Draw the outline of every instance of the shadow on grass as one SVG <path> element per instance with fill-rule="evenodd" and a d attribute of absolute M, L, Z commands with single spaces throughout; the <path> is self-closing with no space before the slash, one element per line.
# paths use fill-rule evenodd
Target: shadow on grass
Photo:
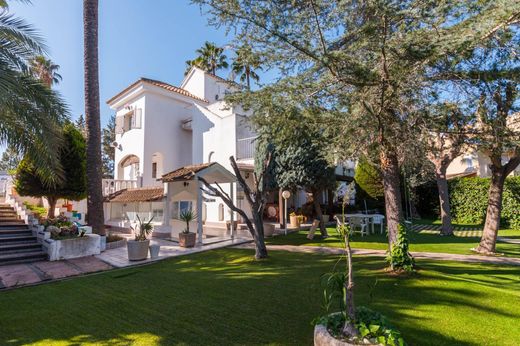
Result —
<path fill-rule="evenodd" d="M 337 260 L 337 256 L 279 252 L 272 252 L 269 259 L 257 262 L 252 259 L 253 252 L 249 250 L 223 249 L 169 260 L 141 267 L 114 271 L 72 280 L 0 293 L 0 345 L 45 344 L 61 343 L 74 345 L 86 343 L 114 345 L 142 344 L 147 345 L 198 344 L 224 345 L 239 344 L 311 345 L 313 328 L 310 323 L 317 316 L 323 314 L 320 275 L 329 271 Z M 379 258 L 355 257 L 356 301 L 358 305 L 367 305 L 385 314 L 403 333 L 410 345 L 472 345 L 476 343 L 466 338 L 485 341 L 494 326 L 485 326 L 489 316 L 503 324 L 504 319 L 520 318 L 518 311 L 511 310 L 511 304 L 502 304 L 502 300 L 511 299 L 511 293 L 500 291 L 493 295 L 491 275 L 504 284 L 515 277 L 512 268 L 506 267 L 420 262 L 422 269 L 414 276 L 403 278 L 389 276 L 383 272 L 384 262 Z M 467 324 L 463 316 L 468 313 L 481 319 L 479 331 Z M 480 302 L 495 298 L 495 303 L 490 305 Z M 459 320 L 452 320 L 459 313 Z"/>

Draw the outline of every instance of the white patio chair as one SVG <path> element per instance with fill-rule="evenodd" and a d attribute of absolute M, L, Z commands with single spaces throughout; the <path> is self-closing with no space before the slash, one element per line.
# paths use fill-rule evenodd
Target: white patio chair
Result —
<path fill-rule="evenodd" d="M 349 222 L 352 232 L 356 232 L 358 228 L 361 235 L 364 236 L 369 234 L 368 229 L 368 225 L 366 219 L 367 218 L 359 217 L 351 217 L 350 219 L 349 217 Z"/>
<path fill-rule="evenodd" d="M 372 216 L 372 223 L 375 225 L 380 225 L 380 234 L 383 234 L 384 232 L 384 221 L 385 217 L 384 216 L 379 214 L 376 214 Z"/>

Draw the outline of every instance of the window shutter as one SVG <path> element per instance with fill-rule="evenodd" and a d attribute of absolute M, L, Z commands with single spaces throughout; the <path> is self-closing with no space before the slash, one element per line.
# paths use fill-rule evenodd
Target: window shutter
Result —
<path fill-rule="evenodd" d="M 137 108 L 134 115 L 133 120 L 134 121 L 133 128 L 141 128 L 142 124 L 142 110 L 141 108 Z"/>
<path fill-rule="evenodd" d="M 122 134 L 124 131 L 124 116 L 117 116 L 115 119 L 115 133 L 118 134 Z"/>

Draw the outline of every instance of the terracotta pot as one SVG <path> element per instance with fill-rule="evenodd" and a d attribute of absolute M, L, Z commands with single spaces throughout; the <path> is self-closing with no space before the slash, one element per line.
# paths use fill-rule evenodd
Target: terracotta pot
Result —
<path fill-rule="evenodd" d="M 275 229 L 275 225 L 267 223 L 265 223 L 263 224 L 264 230 L 264 237 L 271 237 L 274 233 Z"/>
<path fill-rule="evenodd" d="M 148 251 L 150 240 L 140 241 L 132 240 L 128 240 L 127 243 L 128 257 L 130 261 L 133 261 L 142 260 L 146 259 L 148 255 Z"/>
<path fill-rule="evenodd" d="M 231 229 L 231 221 L 226 221 L 226 227 L 229 232 Z M 233 221 L 234 230 L 237 230 L 238 225 L 238 221 Z"/>
<path fill-rule="evenodd" d="M 290 216 L 290 226 L 293 228 L 299 228 L 300 226 L 300 224 L 298 216 Z"/>
<path fill-rule="evenodd" d="M 182 247 L 190 248 L 195 246 L 196 240 L 196 234 L 194 233 L 185 233 L 181 232 L 180 234 L 179 232 L 179 245 Z"/>

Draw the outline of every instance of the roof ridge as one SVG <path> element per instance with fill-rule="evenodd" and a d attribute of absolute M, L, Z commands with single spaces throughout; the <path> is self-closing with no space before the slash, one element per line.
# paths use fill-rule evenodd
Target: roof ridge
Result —
<path fill-rule="evenodd" d="M 141 82 L 148 83 L 153 85 L 164 89 L 168 91 L 175 92 L 181 95 L 188 97 L 208 103 L 210 102 L 205 99 L 195 95 L 183 88 L 173 85 L 169 83 L 154 79 L 145 77 L 140 77 L 139 79 L 125 88 L 110 99 L 105 102 L 109 104 L 119 97 L 121 96 L 133 88 Z"/>

